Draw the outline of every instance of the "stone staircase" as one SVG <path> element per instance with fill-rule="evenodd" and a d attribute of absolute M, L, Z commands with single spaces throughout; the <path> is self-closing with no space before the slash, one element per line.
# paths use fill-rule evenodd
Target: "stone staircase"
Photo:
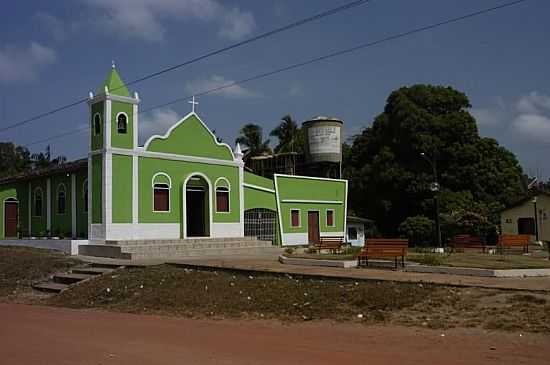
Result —
<path fill-rule="evenodd" d="M 55 293 L 59 293 L 69 288 L 70 286 L 97 276 L 110 273 L 120 267 L 116 265 L 97 265 L 93 264 L 91 265 L 81 266 L 73 268 L 70 272 L 57 273 L 53 275 L 46 281 L 36 283 L 32 285 L 33 289 L 46 292 Z"/>
<path fill-rule="evenodd" d="M 148 240 L 108 241 L 104 244 L 97 244 L 83 245 L 79 246 L 79 255 L 111 258 L 116 259 L 138 260 L 155 259 L 168 259 L 188 257 L 215 256 L 242 255 L 241 256 L 272 254 L 277 254 L 283 251 L 278 247 L 273 246 L 271 242 L 259 240 L 253 237 L 237 237 L 235 238 L 210 238 L 175 240 Z"/>

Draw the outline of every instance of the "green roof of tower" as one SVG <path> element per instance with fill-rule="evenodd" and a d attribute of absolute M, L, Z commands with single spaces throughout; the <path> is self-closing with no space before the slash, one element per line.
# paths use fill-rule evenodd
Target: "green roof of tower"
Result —
<path fill-rule="evenodd" d="M 105 86 L 107 86 L 110 94 L 121 96 L 130 97 L 129 91 L 125 84 L 120 77 L 113 64 L 113 66 L 107 78 L 100 88 L 97 90 L 98 94 L 105 94 Z"/>

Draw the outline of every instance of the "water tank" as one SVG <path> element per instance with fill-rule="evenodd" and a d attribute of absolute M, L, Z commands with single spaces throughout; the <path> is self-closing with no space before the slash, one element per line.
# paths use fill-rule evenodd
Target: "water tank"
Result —
<path fill-rule="evenodd" d="M 342 159 L 343 124 L 342 120 L 330 117 L 319 116 L 307 121 L 302 124 L 306 140 L 306 152 L 305 150 L 306 163 L 310 164 L 328 162 L 337 163 L 341 163 Z"/>

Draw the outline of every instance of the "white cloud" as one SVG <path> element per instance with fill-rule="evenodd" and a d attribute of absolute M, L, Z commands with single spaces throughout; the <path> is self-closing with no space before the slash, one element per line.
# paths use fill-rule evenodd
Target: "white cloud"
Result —
<path fill-rule="evenodd" d="M 6 46 L 0 50 L 0 82 L 30 81 L 36 79 L 41 68 L 55 62 L 57 58 L 55 51 L 36 42 L 31 42 L 28 47 L 22 47 Z"/>
<path fill-rule="evenodd" d="M 242 39 L 252 32 L 255 29 L 256 25 L 255 19 L 252 13 L 247 11 L 243 12 L 238 8 L 233 8 L 226 13 L 222 22 L 222 26 L 219 32 L 219 35 L 224 38 L 234 41 Z"/>
<path fill-rule="evenodd" d="M 550 117 L 542 115 L 530 114 L 523 114 L 514 119 L 512 126 L 516 130 L 524 136 L 533 141 L 549 143 L 550 139 Z"/>
<path fill-rule="evenodd" d="M 290 96 L 298 96 L 303 95 L 304 92 L 302 84 L 297 82 L 293 82 L 290 86 L 289 93 Z"/>
<path fill-rule="evenodd" d="M 494 126 L 498 124 L 503 121 L 503 110 L 496 108 L 472 108 L 470 111 L 480 126 Z"/>
<path fill-rule="evenodd" d="M 533 91 L 527 95 L 523 96 L 518 100 L 516 104 L 516 108 L 519 113 L 526 114 L 537 114 L 545 112 L 550 112 L 550 96 L 542 95 L 535 91 Z"/>
<path fill-rule="evenodd" d="M 140 117 L 139 133 L 140 137 L 140 142 L 143 142 L 153 135 L 157 134 L 160 135 L 164 135 L 168 130 L 172 126 L 181 119 L 178 113 L 173 110 L 169 108 L 155 110 Z"/>
<path fill-rule="evenodd" d="M 97 24 L 100 28 L 118 32 L 121 36 L 143 39 L 149 41 L 160 41 L 164 39 L 166 30 L 163 23 L 166 19 L 179 20 L 193 19 L 203 21 L 216 23 L 221 27 L 220 36 L 234 40 L 239 39 L 249 34 L 255 28 L 255 21 L 253 15 L 249 12 L 241 12 L 238 8 L 228 9 L 217 0 L 89 0 L 83 0 L 99 12 L 99 16 Z"/>
<path fill-rule="evenodd" d="M 235 82 L 234 80 L 230 80 L 220 75 L 212 75 L 209 79 L 197 80 L 191 81 L 187 83 L 185 88 L 187 93 L 192 94 L 199 94 L 203 92 L 229 85 Z M 254 91 L 238 85 L 235 85 L 230 87 L 224 88 L 211 93 L 216 94 L 226 97 L 239 99 L 244 98 L 258 97 L 260 95 Z"/>

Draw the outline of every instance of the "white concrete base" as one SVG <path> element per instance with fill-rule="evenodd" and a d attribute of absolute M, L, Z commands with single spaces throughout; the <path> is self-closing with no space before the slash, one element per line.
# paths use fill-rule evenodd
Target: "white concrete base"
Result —
<path fill-rule="evenodd" d="M 284 233 L 282 236 L 282 245 L 285 246 L 299 246 L 308 245 L 309 241 L 308 237 L 308 233 Z"/>
<path fill-rule="evenodd" d="M 210 231 L 212 238 L 233 237 L 242 237 L 242 227 L 241 223 L 212 223 Z"/>
<path fill-rule="evenodd" d="M 89 240 L 72 240 L 50 239 L 22 239 L 20 240 L 0 240 L 0 246 L 12 246 L 31 247 L 36 248 L 56 250 L 64 252 L 69 255 L 78 255 L 78 249 L 79 245 L 87 245 Z"/>
<path fill-rule="evenodd" d="M 335 267 L 346 268 L 352 268 L 357 267 L 357 260 L 329 260 L 317 259 L 295 258 L 290 258 L 283 255 L 279 255 L 279 261 L 283 264 L 293 265 L 308 266 Z"/>

